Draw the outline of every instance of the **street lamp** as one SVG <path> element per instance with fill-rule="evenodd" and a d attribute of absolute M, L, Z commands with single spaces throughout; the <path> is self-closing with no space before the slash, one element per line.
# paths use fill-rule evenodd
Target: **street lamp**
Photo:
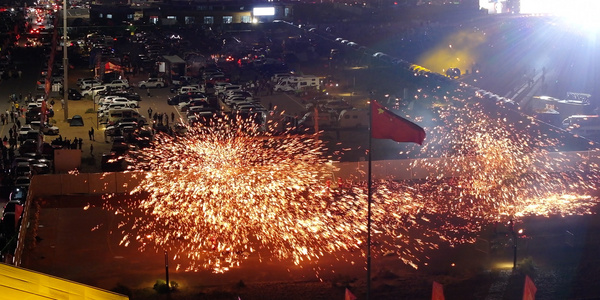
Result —
<path fill-rule="evenodd" d="M 164 251 L 165 261 L 166 279 L 166 285 L 168 290 L 170 291 L 169 276 L 168 256 L 168 251 L 166 250 Z"/>
<path fill-rule="evenodd" d="M 518 239 L 521 234 L 522 236 L 523 230 L 524 229 L 520 229 L 517 231 L 512 230 L 513 236 L 513 269 L 516 269 L 517 265 L 517 249 Z"/>

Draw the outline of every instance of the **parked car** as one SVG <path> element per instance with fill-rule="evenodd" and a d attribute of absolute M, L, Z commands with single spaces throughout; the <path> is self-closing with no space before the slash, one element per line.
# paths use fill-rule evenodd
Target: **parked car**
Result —
<path fill-rule="evenodd" d="M 222 89 L 218 90 L 215 91 L 216 94 L 222 98 L 226 96 L 228 92 L 239 91 L 243 91 L 243 87 L 240 85 L 227 85 L 229 86 L 224 86 Z"/>
<path fill-rule="evenodd" d="M 199 85 L 192 85 L 188 86 L 183 86 L 178 89 L 177 89 L 176 93 L 178 94 L 195 93 L 200 93 L 201 91 L 201 87 L 200 89 Z"/>
<path fill-rule="evenodd" d="M 13 188 L 9 196 L 9 202 L 13 201 L 16 203 L 20 203 L 21 205 L 25 203 L 27 196 L 27 189 L 25 188 L 17 187 L 13 187 Z"/>
<path fill-rule="evenodd" d="M 90 87 L 99 86 L 103 84 L 99 81 L 94 79 L 95 80 L 83 80 L 79 85 L 79 86 L 82 90 L 86 90 L 92 88 Z"/>
<path fill-rule="evenodd" d="M 163 80 L 162 78 L 150 78 L 147 80 L 141 81 L 138 83 L 138 87 L 141 88 L 162 88 L 166 86 L 166 84 Z"/>
<path fill-rule="evenodd" d="M 192 107 L 196 107 L 198 106 L 205 107 L 209 106 L 208 101 L 207 103 L 206 99 L 200 98 L 194 98 L 187 102 L 182 102 L 178 104 L 178 106 L 181 112 L 185 112 L 189 110 Z"/>
<path fill-rule="evenodd" d="M 93 98 L 95 98 L 103 92 L 105 92 L 107 91 L 107 87 L 102 85 L 97 85 L 99 86 L 94 86 L 88 89 L 82 91 L 82 96 L 90 96 Z"/>
<path fill-rule="evenodd" d="M 26 176 L 20 176 L 16 178 L 14 182 L 14 187 L 25 188 L 29 188 L 31 180 L 30 177 Z"/>
<path fill-rule="evenodd" d="M 97 79 L 93 78 L 79 78 L 77 81 L 77 85 L 80 86 L 81 86 L 81 84 L 85 81 L 92 81 Z"/>
<path fill-rule="evenodd" d="M 111 88 L 112 89 L 125 89 L 129 87 L 129 84 L 127 80 L 121 79 L 117 79 L 119 80 L 112 80 L 111 82 L 104 84 L 106 86 Z"/>
<path fill-rule="evenodd" d="M 179 94 L 167 99 L 167 103 L 170 105 L 178 105 L 179 103 L 189 101 L 190 99 L 197 98 L 204 98 L 206 97 L 203 93 L 199 92 L 190 92 L 183 94 Z"/>
<path fill-rule="evenodd" d="M 117 97 L 115 98 L 111 98 L 107 99 L 105 98 L 102 100 L 98 102 L 101 106 L 101 107 L 108 106 L 111 104 L 116 103 L 122 103 L 131 108 L 139 108 L 139 104 L 137 101 L 133 101 L 126 98 L 121 97 Z"/>
<path fill-rule="evenodd" d="M 107 96 L 117 96 L 126 98 L 133 101 L 140 101 L 142 100 L 139 94 L 131 91 L 123 90 L 111 90 L 106 93 Z"/>
<path fill-rule="evenodd" d="M 44 90 L 46 85 L 46 80 L 45 78 L 41 78 L 37 81 L 36 85 L 36 89 L 39 90 Z M 52 85 L 52 82 L 51 83 Z"/>
<path fill-rule="evenodd" d="M 70 88 L 68 94 L 68 99 L 71 100 L 80 100 L 84 97 L 83 96 L 78 90 Z"/>
<path fill-rule="evenodd" d="M 193 78 L 189 76 L 174 76 L 172 79 L 172 84 L 178 86 L 188 85 L 188 84 L 192 83 Z"/>
<path fill-rule="evenodd" d="M 41 129 L 43 134 L 48 135 L 58 135 L 59 133 L 59 128 L 56 126 L 50 126 L 52 125 L 45 124 Z M 29 125 L 35 130 L 39 130 L 41 125 L 40 122 L 40 120 L 32 120 Z"/>
<path fill-rule="evenodd" d="M 26 124 L 22 126 L 19 128 L 18 135 L 17 139 L 19 140 L 17 141 L 25 141 L 27 138 L 27 134 L 30 132 L 35 132 L 38 130 L 35 130 L 30 124 Z"/>

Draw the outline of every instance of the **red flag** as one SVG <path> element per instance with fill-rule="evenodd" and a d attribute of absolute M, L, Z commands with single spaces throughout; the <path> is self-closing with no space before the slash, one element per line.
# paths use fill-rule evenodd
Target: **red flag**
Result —
<path fill-rule="evenodd" d="M 345 298 L 343 299 L 348 300 L 355 300 L 358 298 L 355 296 L 346 288 L 345 293 Z"/>
<path fill-rule="evenodd" d="M 432 300 L 445 300 L 445 297 L 443 291 L 443 285 L 439 283 L 434 281 L 433 283 L 432 292 Z"/>
<path fill-rule="evenodd" d="M 535 300 L 535 295 L 537 291 L 537 289 L 534 284 L 534 283 L 528 275 L 526 275 L 524 287 L 523 300 Z"/>
<path fill-rule="evenodd" d="M 422 145 L 426 135 L 424 129 L 418 125 L 391 112 L 374 100 L 371 106 L 371 137 L 378 139 L 391 139 L 397 142 L 413 142 Z"/>

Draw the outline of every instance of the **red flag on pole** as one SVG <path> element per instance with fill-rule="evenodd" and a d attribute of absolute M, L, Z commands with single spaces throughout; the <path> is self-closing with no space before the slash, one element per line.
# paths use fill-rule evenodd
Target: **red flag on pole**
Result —
<path fill-rule="evenodd" d="M 528 275 L 526 275 L 525 280 L 523 298 L 523 300 L 535 300 L 535 295 L 537 291 L 537 289 L 534 284 L 534 283 Z"/>
<path fill-rule="evenodd" d="M 374 100 L 371 106 L 371 137 L 378 139 L 391 139 L 397 142 L 413 142 L 422 145 L 426 135 L 424 129 L 418 125 L 408 120 L 394 114 Z"/>
<path fill-rule="evenodd" d="M 432 300 L 445 300 L 445 297 L 443 291 L 443 285 L 439 283 L 434 281 L 433 283 L 432 292 Z"/>
<path fill-rule="evenodd" d="M 355 300 L 358 298 L 355 296 L 346 288 L 345 292 L 345 296 L 344 300 Z"/>

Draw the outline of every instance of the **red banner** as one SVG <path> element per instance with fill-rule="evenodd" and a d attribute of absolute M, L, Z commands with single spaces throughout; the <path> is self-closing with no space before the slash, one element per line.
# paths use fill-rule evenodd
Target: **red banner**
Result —
<path fill-rule="evenodd" d="M 526 275 L 525 280 L 523 296 L 523 300 L 535 300 L 535 295 L 537 291 L 537 289 L 534 284 L 534 283 L 528 275 Z"/>
<path fill-rule="evenodd" d="M 445 300 L 445 298 L 443 290 L 443 285 L 439 283 L 434 281 L 433 283 L 432 290 L 432 300 Z"/>

